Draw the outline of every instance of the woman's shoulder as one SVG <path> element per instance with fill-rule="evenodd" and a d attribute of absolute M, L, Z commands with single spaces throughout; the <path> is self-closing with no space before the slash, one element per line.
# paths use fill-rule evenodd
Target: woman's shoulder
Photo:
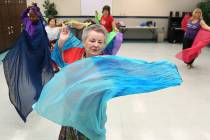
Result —
<path fill-rule="evenodd" d="M 200 21 L 200 24 L 206 23 L 205 22 L 202 18 Z"/>
<path fill-rule="evenodd" d="M 45 25 L 45 30 L 55 31 L 59 31 L 60 27 L 51 27 L 47 25 L 46 27 Z"/>
<path fill-rule="evenodd" d="M 207 25 L 205 21 L 202 19 L 200 21 L 200 26 L 202 26 L 202 27 Z"/>
<path fill-rule="evenodd" d="M 45 30 L 49 30 L 50 28 L 47 24 L 45 27 Z"/>

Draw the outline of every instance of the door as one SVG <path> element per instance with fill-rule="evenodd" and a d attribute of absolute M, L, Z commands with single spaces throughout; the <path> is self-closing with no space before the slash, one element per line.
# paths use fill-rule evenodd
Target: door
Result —
<path fill-rule="evenodd" d="M 0 5 L 7 4 L 7 0 L 0 0 Z"/>
<path fill-rule="evenodd" d="M 16 42 L 16 36 L 17 32 L 16 31 L 15 26 L 17 23 L 16 8 L 16 2 L 15 4 L 13 0 L 13 2 L 8 1 L 11 3 L 8 3 L 7 8 L 9 17 L 8 15 L 8 21 L 7 26 L 8 24 L 7 30 L 8 28 L 8 34 L 9 42 L 8 47 L 12 47 L 11 46 L 14 42 L 15 40 Z"/>
<path fill-rule="evenodd" d="M 1 30 L 0 35 L 0 52 L 1 52 L 5 51 L 8 47 L 7 48 L 8 44 L 8 34 L 7 36 L 8 32 L 6 31 L 7 32 L 2 32 Z"/>
<path fill-rule="evenodd" d="M 7 4 L 7 0 L 0 0 L 0 52 L 4 51 L 8 46 L 8 30 L 9 32 L 8 25 L 8 19 L 9 21 L 8 17 L 9 17 L 8 13 Z"/>
<path fill-rule="evenodd" d="M 9 19 L 9 15 L 7 5 L 0 5 L 0 13 L 1 23 L 1 27 L 2 31 L 7 31 L 8 23 Z"/>
<path fill-rule="evenodd" d="M 21 32 L 21 28 L 23 27 L 22 24 L 21 14 L 23 11 L 23 10 L 27 8 L 26 1 L 27 0 L 18 0 L 17 4 L 16 5 L 16 15 L 14 16 L 18 17 L 15 19 L 17 20 L 15 26 L 15 30 L 17 31 L 15 31 L 17 34 L 18 37 Z"/>
<path fill-rule="evenodd" d="M 11 47 L 12 44 L 15 43 L 21 32 L 21 13 L 26 7 L 26 0 L 0 0 L 0 51 L 3 51 Z"/>

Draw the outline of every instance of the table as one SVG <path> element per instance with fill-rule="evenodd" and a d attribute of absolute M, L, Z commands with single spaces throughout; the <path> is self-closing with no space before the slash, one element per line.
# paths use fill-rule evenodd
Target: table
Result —
<path fill-rule="evenodd" d="M 152 27 L 144 26 L 146 27 L 138 26 L 126 26 L 124 27 L 120 27 L 120 31 L 124 33 L 124 37 L 125 41 L 127 38 L 128 40 L 131 39 L 139 40 L 142 39 L 149 40 L 147 39 L 153 40 L 157 40 L 157 33 L 159 28 L 158 27 L 150 26 Z"/>

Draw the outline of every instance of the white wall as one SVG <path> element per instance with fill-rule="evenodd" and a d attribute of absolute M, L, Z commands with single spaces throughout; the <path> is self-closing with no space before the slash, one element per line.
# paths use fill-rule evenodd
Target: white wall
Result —
<path fill-rule="evenodd" d="M 80 8 L 81 12 L 80 15 L 88 16 L 86 15 L 91 16 L 89 15 L 94 16 L 95 14 L 95 12 L 96 10 L 101 12 L 101 8 L 102 9 L 104 5 L 108 5 L 111 6 L 112 4 L 112 0 L 81 0 L 81 8 L 80 6 L 81 10 Z"/>
<path fill-rule="evenodd" d="M 113 7 L 112 7 L 114 16 L 115 15 L 130 16 L 168 16 L 170 11 L 178 11 L 182 12 L 185 11 L 189 11 L 193 10 L 196 6 L 197 3 L 201 1 L 199 0 L 129 0 L 131 1 L 125 0 L 121 0 L 120 4 L 118 0 L 113 0 Z"/>
<path fill-rule="evenodd" d="M 73 15 L 77 16 L 80 15 L 80 0 L 50 0 L 50 2 L 54 2 L 59 15 L 69 16 L 69 15 L 73 16 Z M 45 0 L 27 0 L 27 5 L 30 5 L 32 1 L 37 3 L 40 8 L 42 13 L 43 13 L 44 9 L 42 5 L 43 5 L 44 1 Z"/>
<path fill-rule="evenodd" d="M 182 12 L 183 11 L 189 11 L 193 10 L 198 2 L 203 1 L 201 0 L 129 0 L 131 1 L 125 0 L 112 0 L 112 15 L 133 16 L 168 16 L 170 11 L 178 11 Z M 80 0 L 51 0 L 52 3 L 53 1 L 56 5 L 58 12 L 59 15 L 64 16 L 74 15 L 78 16 L 81 15 L 81 4 Z M 37 2 L 43 12 L 43 8 L 42 5 L 44 0 L 29 0 L 26 2 L 31 3 L 31 1 L 33 1 Z"/>
<path fill-rule="evenodd" d="M 174 11 L 179 11 L 181 16 L 182 11 L 192 11 L 196 6 L 196 4 L 204 0 L 130 0 L 128 4 L 128 0 L 112 0 L 112 15 L 127 16 L 169 16 L 169 12 L 171 11 L 176 12 Z M 79 16 L 81 15 L 81 11 L 80 9 L 81 5 L 80 0 L 51 0 L 51 2 L 54 2 L 58 11 L 59 16 Z M 156 21 L 157 25 L 157 27 L 162 28 L 164 28 L 167 33 L 168 21 L 168 19 L 159 19 L 145 18 L 147 19 L 141 18 L 120 18 L 114 20 L 120 20 L 125 21 L 126 25 L 135 26 L 145 21 L 150 20 Z M 34 0 L 33 1 L 37 2 L 40 7 L 43 13 L 43 6 L 42 8 L 43 0 Z M 84 18 L 78 19 L 78 17 L 76 20 L 84 21 L 86 19 Z M 29 0 L 28 1 L 29 4 L 33 0 Z"/>

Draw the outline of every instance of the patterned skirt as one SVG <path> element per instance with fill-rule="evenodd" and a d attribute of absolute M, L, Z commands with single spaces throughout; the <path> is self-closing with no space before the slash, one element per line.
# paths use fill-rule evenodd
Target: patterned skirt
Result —
<path fill-rule="evenodd" d="M 62 126 L 59 136 L 58 140 L 89 140 L 87 137 L 75 129 L 71 127 L 68 127 Z"/>

